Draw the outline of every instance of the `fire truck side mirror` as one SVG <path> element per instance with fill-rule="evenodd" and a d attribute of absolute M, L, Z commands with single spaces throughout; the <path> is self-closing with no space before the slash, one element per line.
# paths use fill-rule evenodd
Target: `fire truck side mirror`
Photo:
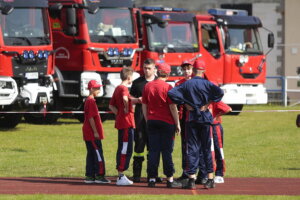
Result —
<path fill-rule="evenodd" d="M 142 25 L 143 19 L 140 11 L 137 11 L 136 13 L 137 17 L 137 21 L 138 31 L 139 38 L 142 39 L 143 37 L 143 29 Z"/>
<path fill-rule="evenodd" d="M 76 9 L 74 8 L 68 8 L 67 11 L 67 24 L 70 26 L 75 26 L 76 24 Z"/>
<path fill-rule="evenodd" d="M 274 46 L 275 41 L 274 34 L 273 33 L 269 33 L 268 36 L 268 46 L 269 48 L 273 48 Z"/>
<path fill-rule="evenodd" d="M 99 7 L 98 6 L 90 5 L 89 5 L 88 9 L 88 13 L 92 14 L 96 14 L 99 10 Z"/>
<path fill-rule="evenodd" d="M 65 30 L 67 35 L 71 35 L 73 36 L 77 34 L 76 21 L 76 9 L 74 8 L 68 8 L 67 10 L 67 14 L 66 18 L 67 16 L 66 23 L 67 21 L 67 26 Z"/>
<path fill-rule="evenodd" d="M 12 6 L 8 4 L 4 4 L 6 5 L 1 5 L 0 9 L 2 14 L 4 15 L 8 15 L 14 10 L 13 6 Z"/>
<path fill-rule="evenodd" d="M 49 13 L 52 19 L 53 17 L 54 19 L 59 17 L 60 13 L 61 9 L 62 11 L 63 5 L 60 3 L 56 3 L 58 4 L 51 5 L 49 8 Z"/>

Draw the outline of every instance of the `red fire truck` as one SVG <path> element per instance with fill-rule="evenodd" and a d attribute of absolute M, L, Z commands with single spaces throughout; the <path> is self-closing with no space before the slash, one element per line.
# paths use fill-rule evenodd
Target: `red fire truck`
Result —
<path fill-rule="evenodd" d="M 137 31 L 136 20 L 134 16 L 136 11 L 131 0 L 53 0 L 49 0 L 50 6 L 51 25 L 54 40 L 55 58 L 55 79 L 57 87 L 57 93 L 55 93 L 55 105 L 57 110 L 82 110 L 84 98 L 88 96 L 87 83 L 93 78 L 104 85 L 97 101 L 100 110 L 107 110 L 108 106 L 108 102 L 111 97 L 116 86 L 121 83 L 119 73 L 123 66 L 130 66 L 134 69 L 138 69 L 140 61 L 137 52 L 140 51 Z M 77 115 L 79 120 L 83 120 L 82 115 Z"/>
<path fill-rule="evenodd" d="M 144 48 L 141 56 L 143 61 L 148 57 L 160 62 L 165 62 L 171 65 L 171 73 L 168 81 L 175 81 L 182 77 L 182 71 L 180 66 L 184 60 L 188 60 L 195 59 L 200 56 L 199 52 L 198 41 L 195 25 L 195 15 L 191 13 L 186 12 L 186 10 L 178 8 L 150 7 L 142 7 L 137 16 L 139 27 L 140 38 L 141 44 Z"/>
<path fill-rule="evenodd" d="M 0 127 L 5 128 L 13 128 L 20 122 L 22 115 L 14 112 L 20 109 L 32 111 L 39 111 L 53 101 L 52 96 L 52 75 L 53 71 L 52 50 L 52 40 L 49 27 L 48 4 L 48 0 L 0 0 L 0 21 L 1 25 L 0 30 L 0 116 Z"/>
<path fill-rule="evenodd" d="M 209 9 L 209 15 L 197 15 L 200 51 L 202 55 L 202 59 L 206 62 L 207 66 L 206 76 L 209 80 L 214 82 L 221 86 L 224 91 L 223 101 L 231 105 L 233 109 L 237 111 L 241 110 L 244 104 L 267 104 L 267 96 L 266 89 L 263 85 L 266 79 L 266 56 L 263 52 L 263 50 L 258 29 L 263 26 L 260 19 L 254 16 L 249 16 L 247 11 L 241 10 L 213 9 Z M 274 41 L 273 33 L 269 33 L 268 38 L 268 47 L 273 49 Z"/>

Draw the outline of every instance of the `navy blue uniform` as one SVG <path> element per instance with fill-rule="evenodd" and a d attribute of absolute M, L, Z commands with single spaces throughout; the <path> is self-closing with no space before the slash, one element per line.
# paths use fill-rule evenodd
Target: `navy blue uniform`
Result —
<path fill-rule="evenodd" d="M 209 110 L 204 111 L 200 111 L 200 108 L 205 105 L 212 101 L 217 102 L 221 100 L 224 94 L 222 90 L 217 86 L 207 80 L 197 76 L 172 89 L 168 93 L 168 95 L 173 102 L 177 104 L 186 104 L 190 105 L 193 109 L 193 111 L 190 111 L 187 117 L 186 129 L 187 139 L 187 166 L 186 173 L 190 175 L 195 174 L 199 166 L 199 162 L 200 154 L 199 152 L 203 152 L 203 155 L 207 171 L 207 173 L 213 172 L 212 157 L 210 149 L 211 145 L 210 130 L 210 126 L 213 121 L 213 118 Z"/>

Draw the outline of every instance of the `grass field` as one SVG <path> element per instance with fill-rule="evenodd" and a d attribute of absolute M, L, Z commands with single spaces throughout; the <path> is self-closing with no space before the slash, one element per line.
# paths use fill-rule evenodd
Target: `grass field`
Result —
<path fill-rule="evenodd" d="M 225 157 L 227 168 L 226 177 L 300 177 L 300 150 L 299 146 L 300 138 L 300 128 L 296 128 L 295 121 L 298 112 L 245 112 L 237 116 L 225 116 L 223 119 L 223 125 L 225 132 Z M 81 124 L 72 119 L 60 119 L 56 125 L 35 125 L 22 123 L 12 130 L 0 130 L 0 177 L 83 177 L 84 173 L 85 154 L 86 152 L 84 143 L 82 140 Z M 115 156 L 117 145 L 117 133 L 114 128 L 114 121 L 104 121 L 105 134 L 106 138 L 103 142 L 108 177 L 117 175 L 115 168 Z M 173 155 L 175 164 L 176 172 L 175 176 L 179 176 L 181 172 L 180 167 L 180 138 L 177 137 Z M 247 106 L 243 110 L 282 110 L 286 108 L 277 106 Z M 19 196 L 9 195 L 1 195 L 0 199 L 32 199 L 26 195 Z M 42 196 L 36 199 L 48 199 L 49 196 Z M 237 199 L 250 199 L 251 197 L 244 196 Z M 300 106 L 291 108 L 294 110 L 300 110 Z M 126 174 L 132 176 L 131 168 Z M 145 167 L 142 176 L 146 176 Z M 78 199 L 89 199 L 89 197 L 82 198 L 78 197 Z M 289 197 L 277 198 L 282 199 L 290 199 Z M 165 199 L 162 195 L 160 199 Z M 216 197 L 210 197 L 209 199 L 213 199 Z M 278 199 L 273 196 L 272 199 Z M 70 198 L 66 195 L 66 199 Z M 146 195 L 143 199 L 147 199 Z M 265 197 L 262 199 L 269 199 Z"/>

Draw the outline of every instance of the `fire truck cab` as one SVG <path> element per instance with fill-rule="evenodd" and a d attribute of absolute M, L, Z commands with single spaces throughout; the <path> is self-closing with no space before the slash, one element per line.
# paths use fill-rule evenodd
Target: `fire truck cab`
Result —
<path fill-rule="evenodd" d="M 17 113 L 3 113 L 21 110 L 38 111 L 49 103 L 53 103 L 52 94 L 53 89 L 52 84 L 53 63 L 52 58 L 52 42 L 51 33 L 49 27 L 48 4 L 48 0 L 0 0 L 0 88 L 0 110 L 3 114 L 0 114 L 0 127 L 13 128 L 20 122 L 22 115 Z"/>
<path fill-rule="evenodd" d="M 181 67 L 182 62 L 186 60 L 193 60 L 200 56 L 199 52 L 198 41 L 195 25 L 196 23 L 194 14 L 186 12 L 186 9 L 176 8 L 152 7 L 142 7 L 138 16 L 140 37 L 141 45 L 144 48 L 142 52 L 142 63 L 146 58 L 151 58 L 159 62 L 167 62 L 171 67 L 171 73 L 168 81 L 171 82 L 177 81 L 183 74 Z"/>
<path fill-rule="evenodd" d="M 200 49 L 202 55 L 202 59 L 206 62 L 207 66 L 206 75 L 209 80 L 214 82 L 221 86 L 224 91 L 223 101 L 232 106 L 234 110 L 241 110 L 244 104 L 267 104 L 267 96 L 266 89 L 263 85 L 266 79 L 266 55 L 264 54 L 258 29 L 263 26 L 260 19 L 254 16 L 249 16 L 247 11 L 241 10 L 211 9 L 207 12 L 211 15 L 197 15 Z M 273 49 L 274 41 L 274 36 L 270 32 L 268 39 L 268 47 Z"/>
<path fill-rule="evenodd" d="M 140 50 L 138 40 L 136 21 L 134 16 L 136 11 L 131 0 L 64 0 L 49 0 L 52 31 L 54 39 L 55 57 L 55 78 L 58 88 L 55 100 L 56 108 L 62 110 L 83 110 L 83 100 L 90 94 L 86 86 L 90 80 L 94 79 L 103 85 L 97 101 L 100 110 L 107 110 L 109 101 L 114 91 L 115 87 L 121 83 L 119 73 L 123 67 L 131 67 L 136 70 L 139 68 L 139 58 L 137 54 Z M 81 115 L 78 120 L 83 120 Z"/>

